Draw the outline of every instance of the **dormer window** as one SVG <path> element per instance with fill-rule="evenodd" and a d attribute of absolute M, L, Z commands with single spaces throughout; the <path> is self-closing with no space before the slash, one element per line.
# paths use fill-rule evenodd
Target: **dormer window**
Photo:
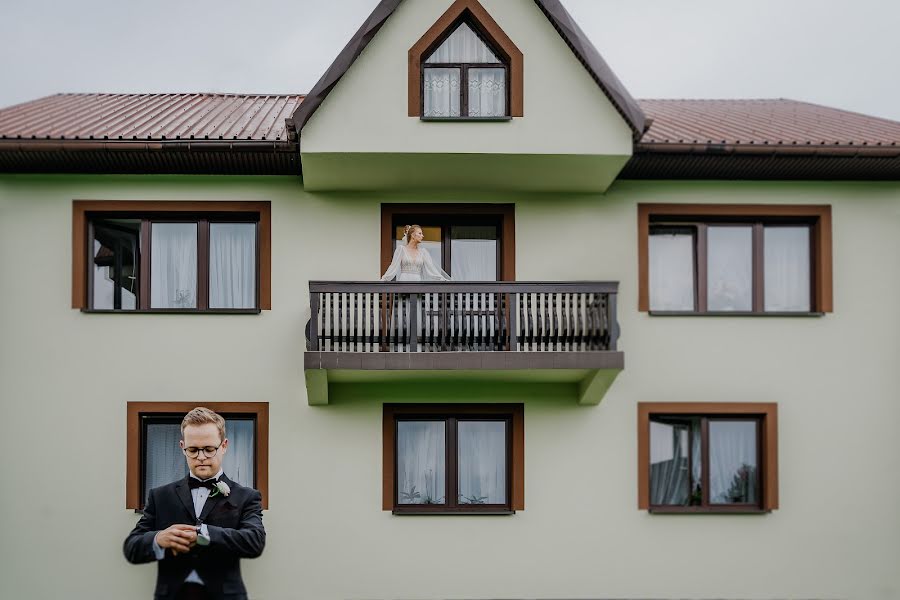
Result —
<path fill-rule="evenodd" d="M 523 54 L 477 0 L 456 0 L 409 51 L 408 115 L 426 120 L 505 120 L 524 116 L 523 84 L 524 68 Z"/>
<path fill-rule="evenodd" d="M 427 118 L 500 118 L 508 116 L 508 64 L 501 60 L 498 55 L 466 22 L 461 22 L 428 57 L 422 65 L 423 105 L 422 117 Z"/>

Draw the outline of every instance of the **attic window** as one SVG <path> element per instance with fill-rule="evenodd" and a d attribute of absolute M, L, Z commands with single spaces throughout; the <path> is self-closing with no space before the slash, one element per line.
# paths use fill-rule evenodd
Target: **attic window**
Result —
<path fill-rule="evenodd" d="M 427 59 L 423 65 L 423 118 L 454 118 L 458 117 L 485 118 L 507 117 L 508 102 L 507 77 L 508 66 L 501 61 L 493 50 L 465 23 L 461 23 Z"/>
<path fill-rule="evenodd" d="M 506 120 L 510 118 L 523 116 L 522 81 L 523 55 L 492 18 L 476 0 L 457 0 L 450 8 L 409 51 L 409 115 L 429 120 L 460 119 Z"/>

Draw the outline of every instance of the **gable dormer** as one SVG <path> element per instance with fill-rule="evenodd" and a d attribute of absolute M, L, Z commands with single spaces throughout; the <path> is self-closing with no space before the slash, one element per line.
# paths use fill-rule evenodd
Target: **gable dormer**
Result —
<path fill-rule="evenodd" d="M 634 137 L 643 130 L 643 114 L 557 0 L 414 0 L 383 0 L 293 116 L 294 125 L 299 131 L 304 180 L 307 190 L 466 190 L 550 192 L 604 191 L 631 157 Z"/>
<path fill-rule="evenodd" d="M 498 119 L 523 116 L 523 53 L 476 0 L 455 3 L 416 43 L 408 52 L 409 76 L 409 116 L 427 119 Z"/>

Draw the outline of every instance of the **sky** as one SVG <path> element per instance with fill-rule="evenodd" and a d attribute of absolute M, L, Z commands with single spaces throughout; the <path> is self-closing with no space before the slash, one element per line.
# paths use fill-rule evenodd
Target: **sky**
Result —
<path fill-rule="evenodd" d="M 0 108 L 59 92 L 214 92 L 280 94 L 308 92 L 379 0 L 0 0 L 0 83 Z M 792 98 L 900 121 L 900 38 L 895 29 L 900 20 L 900 2 L 891 0 L 561 0 L 635 98 Z"/>

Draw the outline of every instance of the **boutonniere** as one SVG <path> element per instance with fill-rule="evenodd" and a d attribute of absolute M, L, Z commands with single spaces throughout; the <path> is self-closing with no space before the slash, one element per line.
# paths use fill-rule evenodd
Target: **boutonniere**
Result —
<path fill-rule="evenodd" d="M 216 495 L 221 494 L 227 498 L 230 494 L 230 488 L 226 482 L 222 481 L 217 481 L 214 485 L 214 490 L 210 497 L 215 497 Z"/>

